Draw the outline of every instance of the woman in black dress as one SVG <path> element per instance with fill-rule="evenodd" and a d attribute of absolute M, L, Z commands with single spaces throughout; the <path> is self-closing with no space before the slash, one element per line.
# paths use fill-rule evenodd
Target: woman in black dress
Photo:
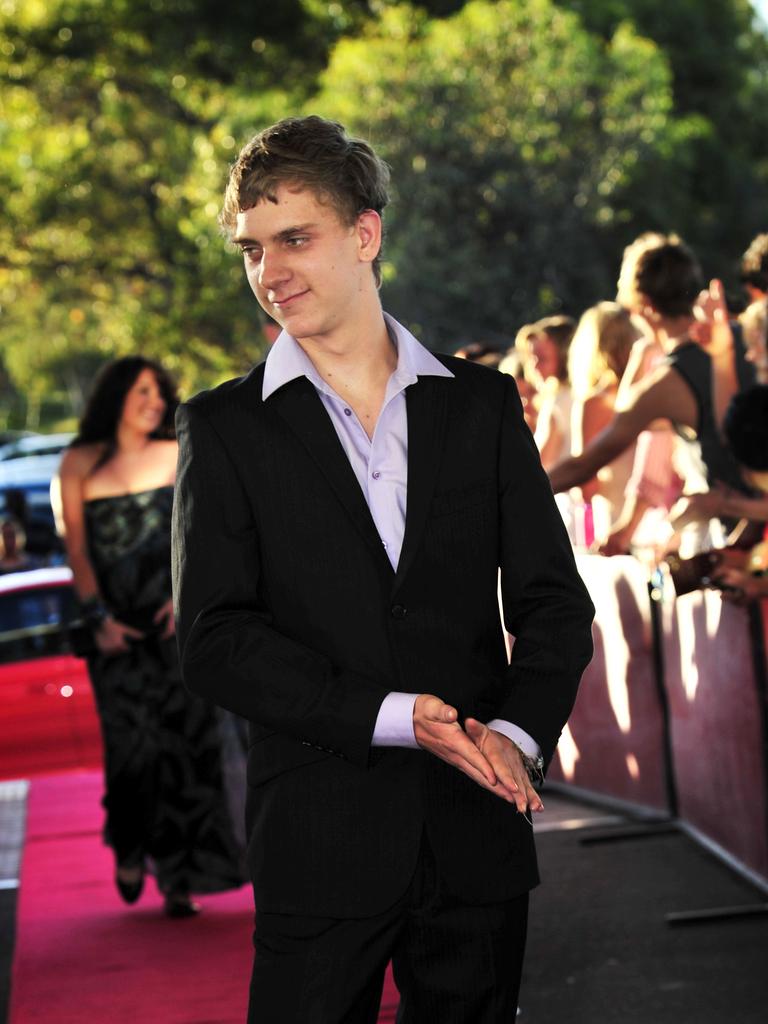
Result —
<path fill-rule="evenodd" d="M 232 736 L 231 723 L 222 723 L 218 711 L 184 689 L 179 672 L 171 597 L 170 524 L 177 451 L 173 426 L 177 398 L 173 383 L 160 365 L 141 357 L 127 357 L 108 364 L 99 375 L 75 439 L 63 457 L 60 472 L 61 510 L 67 550 L 84 616 L 93 631 L 96 648 L 88 662 L 104 738 L 106 839 L 116 856 L 116 884 L 125 902 L 134 903 L 141 893 L 146 869 L 154 871 L 169 916 L 188 917 L 199 911 L 190 894 L 224 890 L 243 884 L 242 852 L 224 788 L 223 735 Z"/>

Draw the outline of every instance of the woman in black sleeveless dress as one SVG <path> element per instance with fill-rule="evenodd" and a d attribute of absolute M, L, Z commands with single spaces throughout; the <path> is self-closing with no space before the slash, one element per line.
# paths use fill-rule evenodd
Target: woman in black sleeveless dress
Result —
<path fill-rule="evenodd" d="M 142 890 L 145 870 L 153 870 L 169 916 L 189 916 L 199 911 L 190 894 L 218 891 L 243 884 L 243 850 L 225 786 L 226 757 L 238 759 L 231 722 L 224 722 L 222 714 L 184 689 L 180 676 L 171 605 L 170 527 L 176 452 L 172 421 L 177 401 L 173 385 L 161 366 L 137 356 L 111 362 L 98 378 L 76 438 L 62 460 L 60 476 L 62 514 L 67 548 L 78 594 L 96 642 L 88 663 L 104 737 L 106 840 L 115 851 L 117 887 L 127 903 L 136 902 Z"/>

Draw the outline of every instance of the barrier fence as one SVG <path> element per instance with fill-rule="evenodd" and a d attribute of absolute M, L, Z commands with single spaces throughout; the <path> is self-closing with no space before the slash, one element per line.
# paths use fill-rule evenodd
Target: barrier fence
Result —
<path fill-rule="evenodd" d="M 583 679 L 576 704 L 547 778 L 635 808 L 639 812 L 672 818 L 768 891 L 768 696 L 766 689 L 765 637 L 768 633 L 768 601 L 745 610 L 723 601 L 717 591 L 702 590 L 676 598 L 670 579 L 657 572 L 650 583 L 646 568 L 634 558 L 578 555 L 579 569 L 596 606 L 594 658 Z"/>

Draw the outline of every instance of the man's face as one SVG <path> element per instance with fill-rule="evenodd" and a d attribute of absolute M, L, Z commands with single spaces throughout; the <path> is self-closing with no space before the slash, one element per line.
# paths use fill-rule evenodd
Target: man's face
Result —
<path fill-rule="evenodd" d="M 543 382 L 551 377 L 559 378 L 561 369 L 561 359 L 559 350 L 555 342 L 544 332 L 534 337 L 531 350 L 532 354 L 534 369 Z"/>
<path fill-rule="evenodd" d="M 261 307 L 296 339 L 325 337 L 356 316 L 366 276 L 372 282 L 371 263 L 379 249 L 378 216 L 371 211 L 363 212 L 352 226 L 344 225 L 332 204 L 320 202 L 310 190 L 282 186 L 278 188 L 275 202 L 266 199 L 237 215 L 234 240 L 242 249 L 247 279 Z"/>

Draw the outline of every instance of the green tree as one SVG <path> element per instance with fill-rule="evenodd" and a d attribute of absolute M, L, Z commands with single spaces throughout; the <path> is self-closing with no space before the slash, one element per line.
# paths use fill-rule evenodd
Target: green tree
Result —
<path fill-rule="evenodd" d="M 3 396 L 18 403 L 16 418 L 36 427 L 41 406 L 43 421 L 63 408 L 78 408 L 96 366 L 109 357 L 139 350 L 163 359 L 188 391 L 245 369 L 260 353 L 259 317 L 234 254 L 226 251 L 216 221 L 225 171 L 241 140 L 261 125 L 294 110 L 311 88 L 328 46 L 343 27 L 311 17 L 298 0 L 281 4 L 229 3 L 227 20 L 213 0 L 4 0 L 0 5 L 0 71 L 7 82 L 0 97 L 0 242 L 0 358 L 10 381 Z"/>
<path fill-rule="evenodd" d="M 407 6 L 391 9 L 362 38 L 339 41 L 311 109 L 333 115 L 372 139 L 393 167 L 394 192 L 385 278 L 386 303 L 395 313 L 406 314 L 430 341 L 443 345 L 502 334 L 508 336 L 525 320 L 559 308 L 576 313 L 614 288 L 618 256 L 617 240 L 632 214 L 624 202 L 637 178 L 697 134 L 699 122 L 672 117 L 671 74 L 662 52 L 623 24 L 606 45 L 583 28 L 577 16 L 545 0 L 475 1 L 447 20 L 430 20 Z"/>
<path fill-rule="evenodd" d="M 631 23 L 637 32 L 654 41 L 667 56 L 672 72 L 674 110 L 681 116 L 697 116 L 703 129 L 679 162 L 674 155 L 653 173 L 677 184 L 675 206 L 667 204 L 653 180 L 643 182 L 632 202 L 640 210 L 645 196 L 651 199 L 646 226 L 658 229 L 673 226 L 694 244 L 709 272 L 735 282 L 736 261 L 752 237 L 766 228 L 765 211 L 768 200 L 768 161 L 765 140 L 768 133 L 768 37 L 755 23 L 754 6 L 747 0 L 675 0 L 557 0 L 561 7 L 577 12 L 588 29 L 608 40 L 622 23 Z"/>
<path fill-rule="evenodd" d="M 247 289 L 239 261 L 218 236 L 216 217 L 228 164 L 243 141 L 262 125 L 303 108 L 337 116 L 379 145 L 394 166 L 396 187 L 386 266 L 386 302 L 442 345 L 472 336 L 511 333 L 521 320 L 560 307 L 574 312 L 612 291 L 620 247 L 640 229 L 673 228 L 681 231 L 721 276 L 758 228 L 767 194 L 765 38 L 751 28 L 748 0 L 682 0 L 677 6 L 655 0 L 505 0 L 498 3 L 427 0 L 409 7 L 387 0 L 229 0 L 0 0 L 0 243 L 0 426 L 48 424 L 77 410 L 96 367 L 108 357 L 138 350 L 159 357 L 178 375 L 185 393 L 246 369 L 262 352 L 258 309 Z"/>

